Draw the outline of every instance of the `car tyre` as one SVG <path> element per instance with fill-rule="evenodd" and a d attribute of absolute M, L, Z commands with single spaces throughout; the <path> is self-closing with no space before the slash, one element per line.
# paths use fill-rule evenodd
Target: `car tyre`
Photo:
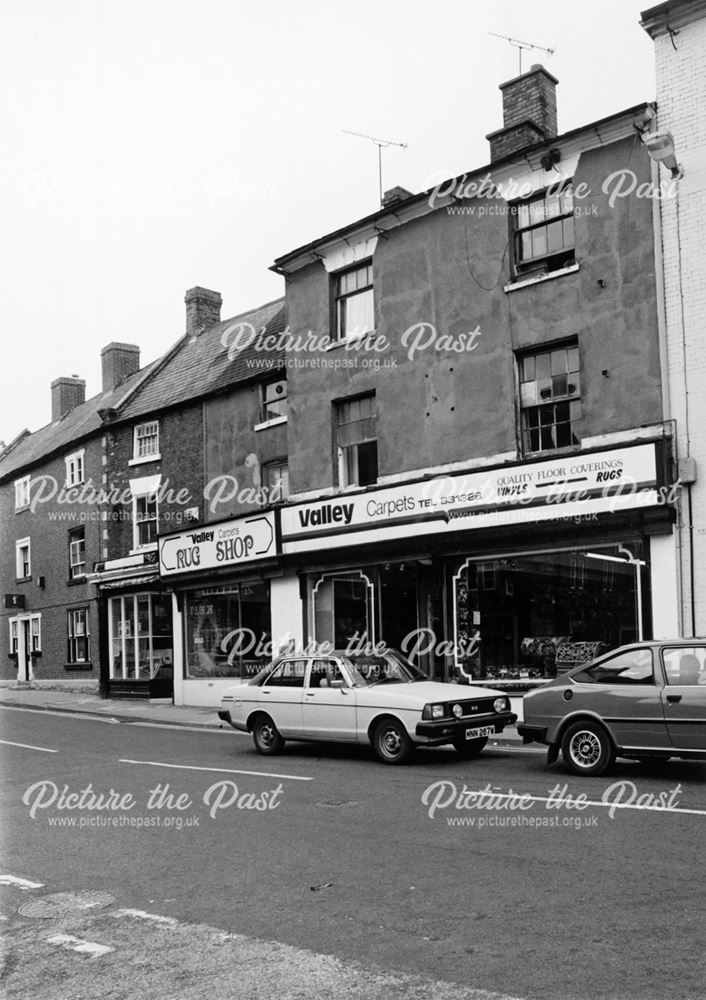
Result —
<path fill-rule="evenodd" d="M 458 754 L 464 758 L 472 758 L 478 756 L 487 744 L 488 738 L 484 737 L 470 740 L 460 739 L 453 741 L 453 745 Z"/>
<path fill-rule="evenodd" d="M 267 755 L 273 755 L 280 754 L 283 750 L 285 742 L 276 727 L 272 719 L 267 715 L 259 715 L 254 723 L 252 730 L 252 735 L 255 748 L 260 754 Z"/>
<path fill-rule="evenodd" d="M 563 759 L 567 766 L 576 774 L 584 776 L 596 776 L 602 774 L 613 764 L 615 757 L 615 750 L 607 732 L 600 724 L 586 720 L 572 723 L 563 735 L 561 746 Z"/>
<path fill-rule="evenodd" d="M 375 729 L 372 742 L 376 754 L 382 763 L 395 765 L 402 764 L 409 760 L 413 750 L 413 745 L 403 724 L 397 720 L 390 718 L 381 721 Z"/>

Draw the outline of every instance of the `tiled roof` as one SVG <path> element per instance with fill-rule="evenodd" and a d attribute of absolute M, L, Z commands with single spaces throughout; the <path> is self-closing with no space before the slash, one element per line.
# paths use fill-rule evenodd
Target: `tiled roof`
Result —
<path fill-rule="evenodd" d="M 90 435 L 101 430 L 103 423 L 99 414 L 100 410 L 118 407 L 121 399 L 151 373 L 157 363 L 153 362 L 125 380 L 112 390 L 95 396 L 76 407 L 59 420 L 46 425 L 35 432 L 25 435 L 4 457 L 0 457 L 0 481 L 11 474 L 16 474 L 58 450 L 69 448 L 73 444 Z"/>
<path fill-rule="evenodd" d="M 257 336 L 273 337 L 285 330 L 285 312 L 284 299 L 280 298 L 256 309 L 224 321 L 193 337 L 185 337 L 178 347 L 166 361 L 158 366 L 151 377 L 116 415 L 117 419 L 132 419 L 167 407 L 213 393 L 239 382 L 262 377 L 284 362 L 284 351 L 258 350 L 256 340 L 232 358 L 222 340 L 227 330 L 248 323 Z M 233 333 L 225 338 L 225 344 L 233 344 Z"/>
<path fill-rule="evenodd" d="M 284 362 L 284 351 L 259 350 L 255 341 L 231 358 L 221 339 L 229 328 L 249 323 L 257 335 L 272 337 L 285 329 L 284 299 L 280 298 L 258 308 L 224 321 L 193 337 L 185 336 L 159 359 L 127 379 L 112 391 L 94 397 L 72 410 L 61 419 L 21 438 L 4 456 L 0 455 L 0 481 L 21 471 L 57 451 L 65 449 L 105 427 L 98 411 L 114 409 L 114 420 L 131 419 L 219 391 L 239 382 L 262 377 Z M 225 342 L 232 343 L 232 335 Z"/>

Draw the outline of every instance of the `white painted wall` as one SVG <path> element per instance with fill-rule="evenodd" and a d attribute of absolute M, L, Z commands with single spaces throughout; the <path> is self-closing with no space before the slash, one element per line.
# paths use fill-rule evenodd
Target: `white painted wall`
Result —
<path fill-rule="evenodd" d="M 684 166 L 684 177 L 677 183 L 678 195 L 659 202 L 664 262 L 664 286 L 670 416 L 676 420 L 679 459 L 690 455 L 696 460 L 698 480 L 692 488 L 694 601 L 695 634 L 706 635 L 706 391 L 706 186 L 706 8 L 685 1 L 675 3 L 668 16 L 679 32 L 672 37 L 667 31 L 654 38 L 658 105 L 657 127 L 672 132 L 678 162 Z M 690 553 L 689 518 L 684 489 L 680 524 L 683 633 L 691 635 Z M 670 173 L 660 166 L 660 180 L 667 181 Z"/>
<path fill-rule="evenodd" d="M 297 575 L 272 579 L 270 583 L 273 646 L 275 654 L 292 639 L 297 647 L 302 647 L 304 642 L 303 625 L 303 603 L 300 596 L 299 581 Z"/>
<path fill-rule="evenodd" d="M 679 637 L 679 598 L 677 568 L 677 555 L 674 535 L 653 536 L 650 540 L 650 576 L 652 608 L 653 638 L 658 639 Z"/>

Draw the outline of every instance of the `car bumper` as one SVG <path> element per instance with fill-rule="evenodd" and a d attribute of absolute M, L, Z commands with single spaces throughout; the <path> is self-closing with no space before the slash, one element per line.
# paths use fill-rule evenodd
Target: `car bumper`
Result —
<path fill-rule="evenodd" d="M 510 712 L 504 712 L 464 719 L 460 721 L 454 720 L 429 721 L 419 722 L 415 729 L 415 734 L 428 744 L 443 744 L 465 739 L 467 729 L 492 728 L 495 734 L 501 733 L 506 726 L 514 724 L 517 720 L 517 715 Z"/>
<path fill-rule="evenodd" d="M 523 744 L 535 742 L 547 744 L 547 727 L 534 726 L 522 724 L 517 727 L 518 734 L 523 738 Z"/>

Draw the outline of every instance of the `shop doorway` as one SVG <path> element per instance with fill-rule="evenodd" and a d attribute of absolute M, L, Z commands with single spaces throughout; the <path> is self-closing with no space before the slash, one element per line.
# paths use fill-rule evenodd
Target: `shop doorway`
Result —
<path fill-rule="evenodd" d="M 380 634 L 388 646 L 398 649 L 409 648 L 419 627 L 419 609 L 418 574 L 416 562 L 388 563 L 380 567 L 379 576 Z"/>

